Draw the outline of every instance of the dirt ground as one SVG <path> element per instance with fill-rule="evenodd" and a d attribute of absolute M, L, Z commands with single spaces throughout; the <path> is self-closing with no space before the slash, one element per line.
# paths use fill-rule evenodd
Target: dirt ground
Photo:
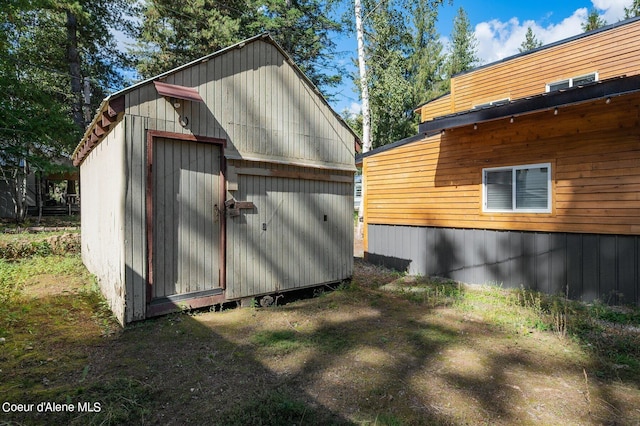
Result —
<path fill-rule="evenodd" d="M 583 340 L 558 337 L 554 332 L 534 329 L 514 316 L 496 316 L 492 300 L 482 291 L 465 304 L 447 303 L 447 296 L 436 299 L 416 298 L 412 291 L 413 280 L 357 260 L 353 284 L 334 291 L 293 294 L 279 300 L 278 306 L 180 313 L 133 324 L 121 330 L 96 312 L 97 303 L 85 298 L 77 281 L 43 276 L 35 277 L 25 289 L 25 297 L 40 301 L 44 311 L 33 305 L 29 316 L 15 321 L 0 349 L 0 402 L 98 402 L 101 409 L 99 413 L 0 413 L 0 425 L 5 421 L 23 424 L 141 424 L 170 425 L 195 424 L 370 425 L 478 425 L 559 425 L 640 424 L 640 378 L 630 372 L 628 364 L 607 362 Z"/>

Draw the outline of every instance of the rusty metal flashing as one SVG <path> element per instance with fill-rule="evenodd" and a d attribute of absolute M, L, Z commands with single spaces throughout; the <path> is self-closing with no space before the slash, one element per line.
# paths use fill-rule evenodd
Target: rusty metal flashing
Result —
<path fill-rule="evenodd" d="M 191 101 L 204 102 L 203 98 L 200 95 L 197 90 L 198 89 L 183 86 L 165 83 L 158 81 L 153 81 L 154 85 L 159 95 L 166 96 L 166 97 L 178 99 Z"/>

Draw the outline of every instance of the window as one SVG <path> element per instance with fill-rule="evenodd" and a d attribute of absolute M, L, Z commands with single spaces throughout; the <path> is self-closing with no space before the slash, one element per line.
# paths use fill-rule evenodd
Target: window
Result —
<path fill-rule="evenodd" d="M 571 78 L 550 83 L 546 85 L 546 91 L 549 92 L 560 90 L 572 87 L 588 84 L 598 80 L 598 73 L 591 73 L 589 74 L 583 75 Z"/>
<path fill-rule="evenodd" d="M 501 99 L 476 105 L 472 108 L 476 109 L 487 108 L 485 107 L 504 105 L 509 103 L 510 102 L 510 98 L 505 98 Z"/>
<path fill-rule="evenodd" d="M 501 168 L 483 169 L 483 211 L 492 212 L 523 212 L 547 213 L 551 211 L 551 182 L 550 163 L 542 164 L 508 167 Z"/>

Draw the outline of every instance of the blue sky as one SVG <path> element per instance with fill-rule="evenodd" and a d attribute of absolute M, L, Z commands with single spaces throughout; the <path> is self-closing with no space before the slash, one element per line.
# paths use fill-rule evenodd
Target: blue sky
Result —
<path fill-rule="evenodd" d="M 460 6 L 464 8 L 474 29 L 478 45 L 478 53 L 482 63 L 489 63 L 517 53 L 520 45 L 524 39 L 527 28 L 532 27 L 537 39 L 547 44 L 581 33 L 581 26 L 591 9 L 595 8 L 608 23 L 615 23 L 624 17 L 624 7 L 629 7 L 633 0 L 530 0 L 526 1 L 502 0 L 483 1 L 465 0 L 454 0 L 452 5 L 447 4 L 440 9 L 438 28 L 444 44 L 447 45 L 453 20 Z M 345 110 L 357 112 L 360 107 L 356 89 L 351 80 L 345 78 L 343 84 L 335 92 L 330 104 L 339 113 Z M 339 41 L 339 50 L 346 53 L 339 60 L 348 65 L 356 55 L 356 42 L 354 37 L 343 37 Z"/>

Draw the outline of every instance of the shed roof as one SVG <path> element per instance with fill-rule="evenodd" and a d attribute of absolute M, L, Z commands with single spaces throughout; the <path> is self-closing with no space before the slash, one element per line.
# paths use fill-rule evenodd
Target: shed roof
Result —
<path fill-rule="evenodd" d="M 423 139 L 425 135 L 430 136 L 447 129 L 456 128 L 511 117 L 515 117 L 598 100 L 608 100 L 612 98 L 640 92 L 640 74 L 628 77 L 623 76 L 557 91 L 545 93 L 511 101 L 507 103 L 473 109 L 438 117 L 420 124 L 418 135 L 379 148 L 358 156 L 356 160 L 357 165 L 364 158 Z"/>
<path fill-rule="evenodd" d="M 100 105 L 91 123 L 87 128 L 81 140 L 71 156 L 75 165 L 81 163 L 84 158 L 102 139 L 108 130 L 109 126 L 124 109 L 124 95 L 143 86 L 153 82 L 156 88 L 161 95 L 165 92 L 174 98 L 202 101 L 200 95 L 194 89 L 181 86 L 170 85 L 159 82 L 168 76 L 236 49 L 242 48 L 248 44 L 258 41 L 264 41 L 274 46 L 284 57 L 287 61 L 298 73 L 306 84 L 310 86 L 318 96 L 329 108 L 333 114 L 350 132 L 354 138 L 354 149 L 358 150 L 360 138 L 338 113 L 333 110 L 317 87 L 301 70 L 286 51 L 273 39 L 269 33 L 263 33 L 230 46 L 165 72 L 122 89 L 107 96 Z"/>

